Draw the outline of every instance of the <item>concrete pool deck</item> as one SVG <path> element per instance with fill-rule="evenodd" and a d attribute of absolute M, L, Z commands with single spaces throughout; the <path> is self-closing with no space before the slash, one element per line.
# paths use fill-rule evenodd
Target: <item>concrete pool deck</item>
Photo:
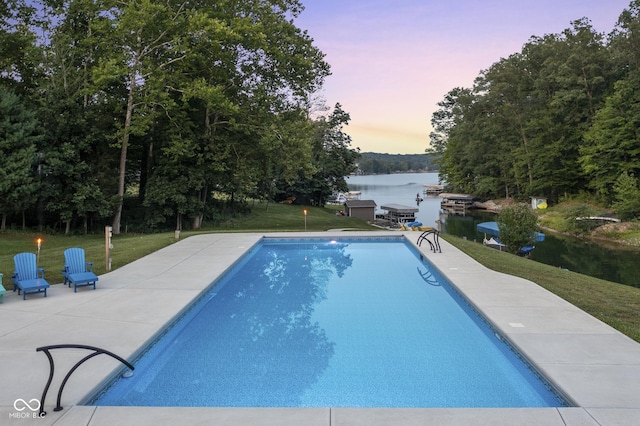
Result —
<path fill-rule="evenodd" d="M 510 342 L 576 406 L 563 408 L 447 409 L 309 408 L 197 408 L 155 407 L 98 407 L 77 405 L 102 382 L 115 374 L 122 364 L 105 355 L 92 358 L 75 371 L 65 386 L 61 401 L 62 411 L 53 411 L 62 379 L 73 365 L 91 352 L 77 349 L 52 350 L 57 372 L 43 405 L 48 415 L 40 419 L 29 407 L 37 406 L 49 374 L 48 358 L 35 349 L 42 346 L 75 343 L 103 348 L 129 360 L 172 319 L 263 236 L 310 237 L 400 235 L 396 232 L 326 232 L 322 233 L 253 234 L 209 234 L 190 237 L 130 264 L 101 276 L 96 289 L 82 288 L 76 293 L 64 285 L 52 285 L 46 298 L 30 294 L 25 302 L 15 292 L 6 292 L 0 312 L 0 424 L 79 425 L 171 425 L 180 424 L 253 425 L 316 425 L 320 426 L 369 425 L 627 425 L 638 424 L 640 417 L 640 344 L 531 282 L 489 270 L 441 239 L 442 253 L 432 253 L 426 243 L 419 249 Z M 410 242 L 416 243 L 419 232 L 405 232 Z"/>

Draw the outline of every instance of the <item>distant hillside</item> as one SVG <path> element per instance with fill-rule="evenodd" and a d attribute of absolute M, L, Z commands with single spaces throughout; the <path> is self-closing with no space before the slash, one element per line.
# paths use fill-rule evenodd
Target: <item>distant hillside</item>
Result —
<path fill-rule="evenodd" d="M 392 173 L 415 172 L 436 171 L 436 167 L 433 155 L 425 154 L 386 154 L 366 152 L 361 154 L 361 158 L 357 161 L 358 167 L 358 173 L 365 174 L 387 174 Z"/>

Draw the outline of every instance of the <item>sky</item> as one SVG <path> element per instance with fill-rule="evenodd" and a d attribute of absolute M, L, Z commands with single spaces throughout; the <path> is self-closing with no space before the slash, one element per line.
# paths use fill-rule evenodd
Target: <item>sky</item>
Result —
<path fill-rule="evenodd" d="M 332 75 L 327 78 L 320 95 L 331 109 L 339 102 L 352 119 L 343 130 L 352 138 L 352 148 L 360 148 L 361 152 L 400 154 L 421 154 L 428 148 L 431 116 L 446 93 L 457 87 L 472 87 L 474 79 L 483 71 L 501 59 L 518 52 L 531 37 L 560 33 L 571 26 L 571 22 L 586 17 L 597 32 L 607 34 L 612 31 L 621 12 L 629 6 L 630 0 L 300 0 L 305 9 L 295 21 L 297 26 L 308 33 L 331 67 Z"/>

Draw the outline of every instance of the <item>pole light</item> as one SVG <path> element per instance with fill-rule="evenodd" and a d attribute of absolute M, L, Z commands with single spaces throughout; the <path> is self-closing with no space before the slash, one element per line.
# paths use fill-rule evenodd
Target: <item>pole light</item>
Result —
<path fill-rule="evenodd" d="M 305 231 L 306 233 L 307 227 L 307 209 L 305 209 L 303 210 L 304 216 Z"/>
<path fill-rule="evenodd" d="M 39 256 L 42 243 L 42 239 L 41 238 L 37 238 L 39 239 L 36 239 L 37 249 L 37 265 L 39 265 Z"/>

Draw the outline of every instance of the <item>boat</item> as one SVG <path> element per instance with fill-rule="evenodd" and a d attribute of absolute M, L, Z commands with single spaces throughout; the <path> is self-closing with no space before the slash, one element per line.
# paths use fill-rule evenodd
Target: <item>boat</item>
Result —
<path fill-rule="evenodd" d="M 484 233 L 483 244 L 489 247 L 497 249 L 501 251 L 506 251 L 506 246 L 499 238 L 499 228 L 497 222 L 484 222 L 478 224 L 476 228 L 480 232 Z M 528 256 L 536 246 L 530 245 L 521 247 L 518 251 L 518 255 Z M 544 241 L 545 237 L 544 233 L 535 232 L 534 237 L 534 241 L 539 242 Z M 488 234 L 491 238 L 486 238 Z"/>
<path fill-rule="evenodd" d="M 352 191 L 344 193 L 345 198 L 348 200 L 359 200 L 361 195 L 361 191 Z"/>
<path fill-rule="evenodd" d="M 348 200 L 359 200 L 361 195 L 361 191 L 351 191 L 349 192 L 340 192 L 334 195 L 328 200 L 328 204 L 338 205 L 342 205 Z"/>

